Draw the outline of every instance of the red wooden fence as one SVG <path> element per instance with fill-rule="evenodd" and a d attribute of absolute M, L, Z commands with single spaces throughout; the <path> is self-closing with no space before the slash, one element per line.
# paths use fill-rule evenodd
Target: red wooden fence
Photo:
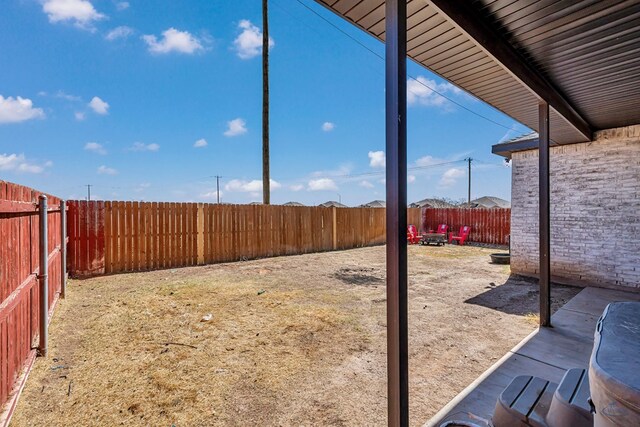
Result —
<path fill-rule="evenodd" d="M 249 205 L 218 205 L 214 204 L 99 201 L 70 201 L 68 224 L 69 241 L 68 272 L 75 277 L 87 277 L 104 274 L 170 268 L 265 257 L 354 248 L 385 243 L 385 208 L 338 208 Z M 507 244 L 510 231 L 510 209 L 424 209 L 422 213 L 422 229 L 434 228 L 441 223 L 449 224 L 450 231 L 457 232 L 462 225 L 470 225 L 472 229 L 469 241 L 494 244 Z M 420 224 L 421 209 L 408 209 L 408 224 Z"/>
<path fill-rule="evenodd" d="M 68 224 L 69 241 L 68 272 L 75 277 L 86 277 L 104 274 L 178 267 L 255 258 L 353 248 L 385 243 L 385 210 L 376 208 L 345 208 L 299 207 L 264 205 L 219 205 L 215 204 L 100 201 L 70 201 Z M 409 209 L 408 214 L 409 220 L 415 223 L 420 221 L 420 209 Z"/>
<path fill-rule="evenodd" d="M 439 224 L 448 224 L 450 232 L 458 233 L 460 228 L 465 225 L 471 226 L 471 233 L 468 240 L 472 242 L 504 245 L 508 244 L 508 237 L 510 233 L 511 209 L 507 208 L 480 209 L 438 208 L 428 208 L 423 210 L 423 219 L 422 226 L 423 230 L 430 229 L 436 229 Z"/>
<path fill-rule="evenodd" d="M 42 193 L 29 188 L 6 182 L 0 180 L 0 409 L 0 425 L 7 423 L 15 404 L 24 378 L 33 361 L 38 340 L 40 315 L 39 311 L 40 293 L 38 284 L 39 264 L 39 219 L 38 198 Z M 63 272 L 61 266 L 61 242 L 60 199 L 48 195 L 48 249 L 48 311 L 50 316 L 61 289 Z"/>

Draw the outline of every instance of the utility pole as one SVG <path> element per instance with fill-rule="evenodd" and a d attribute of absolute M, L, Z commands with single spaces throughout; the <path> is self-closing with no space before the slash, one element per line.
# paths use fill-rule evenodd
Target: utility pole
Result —
<path fill-rule="evenodd" d="M 269 151 L 269 40 L 268 17 L 268 0 L 262 0 L 263 27 L 262 61 L 263 87 L 263 103 L 262 126 L 262 133 L 263 145 L 262 149 L 263 161 L 263 204 L 267 205 L 270 204 L 270 188 Z"/>
<path fill-rule="evenodd" d="M 471 196 L 471 163 L 473 159 L 469 157 L 469 158 L 465 159 L 468 161 L 468 205 L 470 208 Z"/>
<path fill-rule="evenodd" d="M 91 192 L 90 190 L 92 186 L 91 184 L 86 184 L 88 193 L 87 198 L 88 201 L 91 201 Z"/>
<path fill-rule="evenodd" d="M 215 176 L 216 180 L 216 190 L 217 200 L 217 204 L 220 204 L 220 199 L 219 182 L 220 178 L 222 178 L 222 177 L 217 175 Z"/>

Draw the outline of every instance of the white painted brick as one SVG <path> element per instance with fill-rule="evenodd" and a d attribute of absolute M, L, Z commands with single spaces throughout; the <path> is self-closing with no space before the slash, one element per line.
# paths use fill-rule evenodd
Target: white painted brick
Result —
<path fill-rule="evenodd" d="M 553 276 L 578 284 L 640 288 L 640 125 L 600 131 L 593 142 L 552 147 L 550 159 L 551 212 L 551 270 Z M 512 154 L 512 181 L 511 268 L 514 273 L 536 275 L 539 267 L 538 210 L 538 150 L 531 150 Z"/>

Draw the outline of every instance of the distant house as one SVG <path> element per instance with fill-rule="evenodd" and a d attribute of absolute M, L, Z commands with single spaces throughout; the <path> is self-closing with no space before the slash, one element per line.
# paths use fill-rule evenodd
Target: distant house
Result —
<path fill-rule="evenodd" d="M 325 207 L 338 207 L 343 208 L 347 207 L 347 206 L 336 201 L 328 201 L 326 202 L 321 204 L 318 206 Z"/>
<path fill-rule="evenodd" d="M 428 198 L 410 204 L 408 207 L 411 208 L 451 208 L 456 206 L 443 200 L 439 199 L 432 198 Z"/>
<path fill-rule="evenodd" d="M 304 204 L 297 202 L 293 201 L 289 201 L 289 202 L 283 204 L 283 206 L 296 206 L 300 207 L 305 206 Z"/>
<path fill-rule="evenodd" d="M 466 203 L 460 207 L 483 208 L 510 208 L 512 204 L 508 201 L 497 197 L 491 196 L 484 196 L 471 201 L 470 204 Z"/>
<path fill-rule="evenodd" d="M 376 200 L 360 205 L 360 207 L 377 208 L 385 208 L 386 206 L 386 202 L 382 200 Z"/>

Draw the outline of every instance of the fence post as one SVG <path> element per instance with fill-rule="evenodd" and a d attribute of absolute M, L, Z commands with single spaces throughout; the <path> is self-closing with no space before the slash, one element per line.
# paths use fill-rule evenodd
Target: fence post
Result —
<path fill-rule="evenodd" d="M 38 354 L 41 356 L 47 356 L 48 336 L 48 222 L 47 196 L 42 194 L 39 198 L 39 271 L 39 294 L 40 298 L 39 305 L 40 312 L 39 339 Z"/>
<path fill-rule="evenodd" d="M 67 271 L 67 257 L 66 238 L 67 234 L 66 213 L 66 203 L 63 199 L 60 202 L 60 218 L 61 240 L 61 245 L 60 249 L 61 257 L 61 298 L 66 298 Z"/>
<path fill-rule="evenodd" d="M 196 223 L 197 230 L 197 261 L 198 265 L 205 265 L 204 240 L 204 205 L 201 203 L 197 203 L 197 225 Z"/>
<path fill-rule="evenodd" d="M 332 209 L 332 242 L 333 250 L 337 250 L 337 211 L 335 206 L 333 206 Z"/>

